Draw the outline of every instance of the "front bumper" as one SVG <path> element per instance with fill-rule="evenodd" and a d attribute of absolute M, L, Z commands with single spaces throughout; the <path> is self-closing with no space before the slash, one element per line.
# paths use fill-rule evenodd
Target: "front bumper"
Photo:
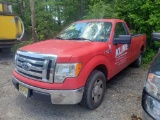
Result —
<path fill-rule="evenodd" d="M 19 43 L 15 40 L 0 40 L 0 48 L 9 48 L 13 46 L 14 44 Z"/>
<path fill-rule="evenodd" d="M 12 81 L 14 85 L 17 89 L 19 89 L 19 85 L 23 86 L 29 89 L 31 93 L 30 94 L 28 97 L 37 99 L 43 101 L 47 102 L 51 102 L 53 104 L 75 104 L 80 103 L 80 102 L 82 99 L 83 94 L 84 90 L 84 87 L 74 90 L 49 90 L 36 87 L 32 86 L 31 86 L 20 81 L 13 76 Z"/>

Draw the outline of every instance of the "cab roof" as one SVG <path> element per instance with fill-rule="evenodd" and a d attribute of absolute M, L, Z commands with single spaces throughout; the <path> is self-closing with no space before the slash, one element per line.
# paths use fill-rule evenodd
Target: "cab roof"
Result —
<path fill-rule="evenodd" d="M 92 19 L 88 20 L 81 20 L 76 22 L 116 22 L 114 23 L 119 22 L 124 22 L 124 20 L 118 19 Z"/>

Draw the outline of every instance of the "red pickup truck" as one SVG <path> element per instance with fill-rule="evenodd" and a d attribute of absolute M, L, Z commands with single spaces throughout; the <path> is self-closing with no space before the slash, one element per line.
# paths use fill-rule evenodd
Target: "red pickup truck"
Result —
<path fill-rule="evenodd" d="M 12 80 L 14 85 L 24 96 L 40 100 L 54 104 L 77 104 L 79 103 L 83 106 L 89 109 L 94 109 L 98 107 L 101 103 L 103 99 L 105 91 L 106 85 L 106 81 L 110 80 L 114 76 L 126 67 L 132 63 L 137 67 L 139 67 L 141 63 L 142 54 L 146 48 L 146 34 L 131 35 L 128 28 L 126 24 L 123 20 L 115 19 L 97 19 L 95 20 L 86 20 L 80 21 L 73 23 L 61 32 L 60 32 L 58 36 L 53 39 L 40 42 L 25 46 L 17 50 L 15 57 L 15 63 L 16 67 L 13 71 L 13 78 Z"/>

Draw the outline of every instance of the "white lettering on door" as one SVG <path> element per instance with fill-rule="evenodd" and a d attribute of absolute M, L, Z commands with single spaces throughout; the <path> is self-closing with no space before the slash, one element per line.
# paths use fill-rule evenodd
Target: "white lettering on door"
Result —
<path fill-rule="evenodd" d="M 123 54 L 124 52 L 128 50 L 128 46 L 129 45 L 125 44 L 120 47 L 116 49 L 116 57 L 115 55 L 116 58 Z"/>

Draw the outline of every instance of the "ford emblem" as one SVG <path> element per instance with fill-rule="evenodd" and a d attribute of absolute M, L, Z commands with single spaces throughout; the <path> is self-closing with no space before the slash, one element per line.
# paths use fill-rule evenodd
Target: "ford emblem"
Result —
<path fill-rule="evenodd" d="M 27 62 L 23 63 L 22 64 L 22 68 L 25 70 L 29 71 L 31 69 L 32 65 L 29 63 L 25 63 Z"/>

